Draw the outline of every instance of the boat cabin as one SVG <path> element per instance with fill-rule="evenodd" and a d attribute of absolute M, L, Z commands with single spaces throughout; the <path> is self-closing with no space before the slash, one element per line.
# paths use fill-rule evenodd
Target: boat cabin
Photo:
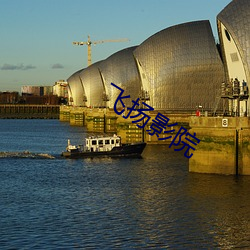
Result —
<path fill-rule="evenodd" d="M 94 152 L 101 151 L 111 151 L 114 147 L 118 147 L 121 146 L 121 138 L 115 135 L 113 136 L 94 137 L 90 137 L 86 138 L 86 151 Z"/>

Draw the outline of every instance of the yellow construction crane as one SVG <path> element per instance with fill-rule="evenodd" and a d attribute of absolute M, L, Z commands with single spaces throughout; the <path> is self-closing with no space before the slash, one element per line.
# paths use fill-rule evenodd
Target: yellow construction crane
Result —
<path fill-rule="evenodd" d="M 88 47 L 88 65 L 89 67 L 92 63 L 91 52 L 91 46 L 92 44 L 96 45 L 94 44 L 99 44 L 109 42 L 125 42 L 130 40 L 126 38 L 114 40 L 105 40 L 95 41 L 91 41 L 89 34 L 88 36 L 88 41 L 84 42 L 75 42 L 74 40 L 73 45 L 87 45 Z"/>

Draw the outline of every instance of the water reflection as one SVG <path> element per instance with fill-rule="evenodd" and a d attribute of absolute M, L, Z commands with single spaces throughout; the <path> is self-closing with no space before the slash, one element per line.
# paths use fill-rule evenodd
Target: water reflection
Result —
<path fill-rule="evenodd" d="M 185 158 L 181 154 L 177 155 L 175 152 L 167 151 L 164 146 L 149 146 L 143 160 L 138 167 L 131 169 L 129 175 L 125 177 L 129 182 L 124 191 L 130 208 L 128 215 L 135 221 L 137 221 L 136 235 L 144 235 L 145 245 L 149 246 L 153 244 L 160 246 L 168 247 L 187 246 L 229 248 L 234 246 L 243 247 L 250 247 L 249 241 L 250 237 L 250 208 L 249 210 L 250 202 L 249 196 L 250 186 L 250 178 L 246 177 L 236 178 L 232 176 L 204 175 L 185 172 L 187 167 Z"/>
<path fill-rule="evenodd" d="M 0 171 L 1 176 L 0 181 L 1 210 L 0 223 L 0 245 L 2 249 L 136 249 L 215 249 L 250 248 L 250 199 L 249 195 L 250 187 L 250 177 L 240 177 L 211 175 L 188 173 L 188 160 L 184 157 L 182 152 L 174 152 L 166 146 L 154 145 L 147 145 L 142 159 L 133 159 L 125 158 L 121 159 L 107 158 L 70 160 L 58 157 L 52 160 L 48 159 L 18 158 L 1 158 Z M 12 152 L 27 150 L 38 152 L 45 152 L 51 155 L 58 154 L 64 149 L 64 145 L 67 138 L 81 139 L 84 130 L 63 125 L 56 121 L 42 121 L 31 123 L 24 121 L 0 121 L 2 126 L 0 151 L 4 152 L 9 142 L 8 149 Z M 23 127 L 25 132 L 19 133 L 14 129 Z M 29 123 L 31 128 L 25 130 Z M 39 128 L 37 133 L 34 128 Z"/>
<path fill-rule="evenodd" d="M 210 234 L 213 235 L 214 240 L 217 244 L 218 247 L 222 247 L 227 246 L 228 248 L 239 247 L 250 247 L 250 201 L 249 197 L 250 185 L 250 178 L 246 176 L 242 177 L 211 175 L 193 174 L 189 174 L 188 178 L 187 193 L 188 199 L 192 200 L 192 210 L 196 210 L 200 220 L 204 221 L 212 226 L 210 230 Z"/>

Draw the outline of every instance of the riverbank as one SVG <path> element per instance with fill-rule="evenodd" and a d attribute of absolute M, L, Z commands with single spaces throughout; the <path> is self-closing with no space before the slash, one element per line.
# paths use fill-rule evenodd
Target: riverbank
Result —
<path fill-rule="evenodd" d="M 0 119 L 59 119 L 59 114 L 60 106 L 58 105 L 37 105 L 17 104 L 1 104 L 0 107 Z"/>

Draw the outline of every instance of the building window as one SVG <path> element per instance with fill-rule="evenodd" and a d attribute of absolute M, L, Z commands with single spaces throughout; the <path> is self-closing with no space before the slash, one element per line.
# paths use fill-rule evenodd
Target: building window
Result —
<path fill-rule="evenodd" d="M 229 42 L 230 40 L 231 42 L 231 38 L 227 30 L 225 28 L 225 34 Z"/>

